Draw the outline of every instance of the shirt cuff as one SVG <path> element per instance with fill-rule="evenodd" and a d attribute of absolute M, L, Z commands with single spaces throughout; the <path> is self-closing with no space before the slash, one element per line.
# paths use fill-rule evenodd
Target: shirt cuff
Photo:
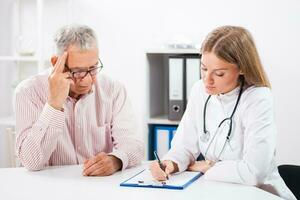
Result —
<path fill-rule="evenodd" d="M 121 160 L 122 164 L 122 171 L 126 169 L 128 165 L 128 158 L 127 154 L 122 151 L 118 150 L 112 150 L 114 151 L 110 153 L 107 155 L 112 155 L 116 157 Z"/>
<path fill-rule="evenodd" d="M 41 114 L 40 119 L 41 123 L 46 124 L 47 124 L 52 127 L 57 128 L 58 128 L 62 129 L 64 125 L 64 112 L 55 109 L 47 103 L 46 103 Z"/>

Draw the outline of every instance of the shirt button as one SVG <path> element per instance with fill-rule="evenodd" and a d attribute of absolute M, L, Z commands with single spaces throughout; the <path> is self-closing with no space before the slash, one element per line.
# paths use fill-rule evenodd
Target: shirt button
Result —
<path fill-rule="evenodd" d="M 79 150 L 81 150 L 81 147 L 79 146 L 76 148 Z"/>

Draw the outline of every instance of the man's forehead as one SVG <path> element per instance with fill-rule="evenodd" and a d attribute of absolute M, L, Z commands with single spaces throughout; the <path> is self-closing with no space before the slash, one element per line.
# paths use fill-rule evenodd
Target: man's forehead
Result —
<path fill-rule="evenodd" d="M 67 63 L 70 68 L 77 67 L 89 67 L 96 64 L 98 60 L 98 49 L 80 50 L 75 50 L 71 49 L 73 50 L 68 51 L 68 54 Z"/>

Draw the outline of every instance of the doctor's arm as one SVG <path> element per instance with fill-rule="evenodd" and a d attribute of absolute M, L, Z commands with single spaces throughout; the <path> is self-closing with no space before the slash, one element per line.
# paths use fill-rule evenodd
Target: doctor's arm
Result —
<path fill-rule="evenodd" d="M 276 131 L 273 115 L 273 105 L 271 95 L 257 94 L 257 95 L 247 98 L 248 103 L 245 108 L 244 113 L 242 113 L 243 118 L 242 121 L 244 133 L 243 155 L 241 160 L 227 160 L 218 162 L 206 172 L 205 177 L 208 180 L 212 180 L 236 183 L 247 185 L 258 185 L 263 182 L 263 181 L 267 175 L 270 166 L 275 153 Z"/>
<path fill-rule="evenodd" d="M 178 166 L 178 171 L 181 172 L 187 169 L 189 165 L 195 161 L 200 153 L 198 141 L 198 132 L 196 124 L 199 113 L 195 111 L 201 110 L 200 100 L 199 95 L 199 88 L 196 83 L 192 89 L 187 106 L 184 114 L 177 129 L 174 137 L 171 143 L 171 148 L 167 154 L 163 158 L 163 160 L 169 160 L 177 164 L 176 169 Z"/>

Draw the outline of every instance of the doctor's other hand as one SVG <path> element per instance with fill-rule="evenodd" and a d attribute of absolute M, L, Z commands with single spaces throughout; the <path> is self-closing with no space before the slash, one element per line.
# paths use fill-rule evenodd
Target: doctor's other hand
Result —
<path fill-rule="evenodd" d="M 122 161 L 118 158 L 112 155 L 108 155 L 105 153 L 104 152 L 100 152 L 100 153 L 93 157 L 85 161 L 83 165 L 83 175 L 86 176 L 107 176 L 111 175 L 122 168 Z"/>
<path fill-rule="evenodd" d="M 151 162 L 150 166 L 150 170 L 153 177 L 155 179 L 159 181 L 163 181 L 167 180 L 170 174 L 175 173 L 179 171 L 178 169 L 178 165 L 174 162 L 170 160 L 166 160 L 162 161 L 163 168 L 162 170 L 158 162 L 159 161 L 155 161 Z"/>
<path fill-rule="evenodd" d="M 187 170 L 192 171 L 198 171 L 204 173 L 209 169 L 215 164 L 215 162 L 208 160 L 204 160 L 200 161 L 195 161 L 194 163 L 190 164 Z"/>

